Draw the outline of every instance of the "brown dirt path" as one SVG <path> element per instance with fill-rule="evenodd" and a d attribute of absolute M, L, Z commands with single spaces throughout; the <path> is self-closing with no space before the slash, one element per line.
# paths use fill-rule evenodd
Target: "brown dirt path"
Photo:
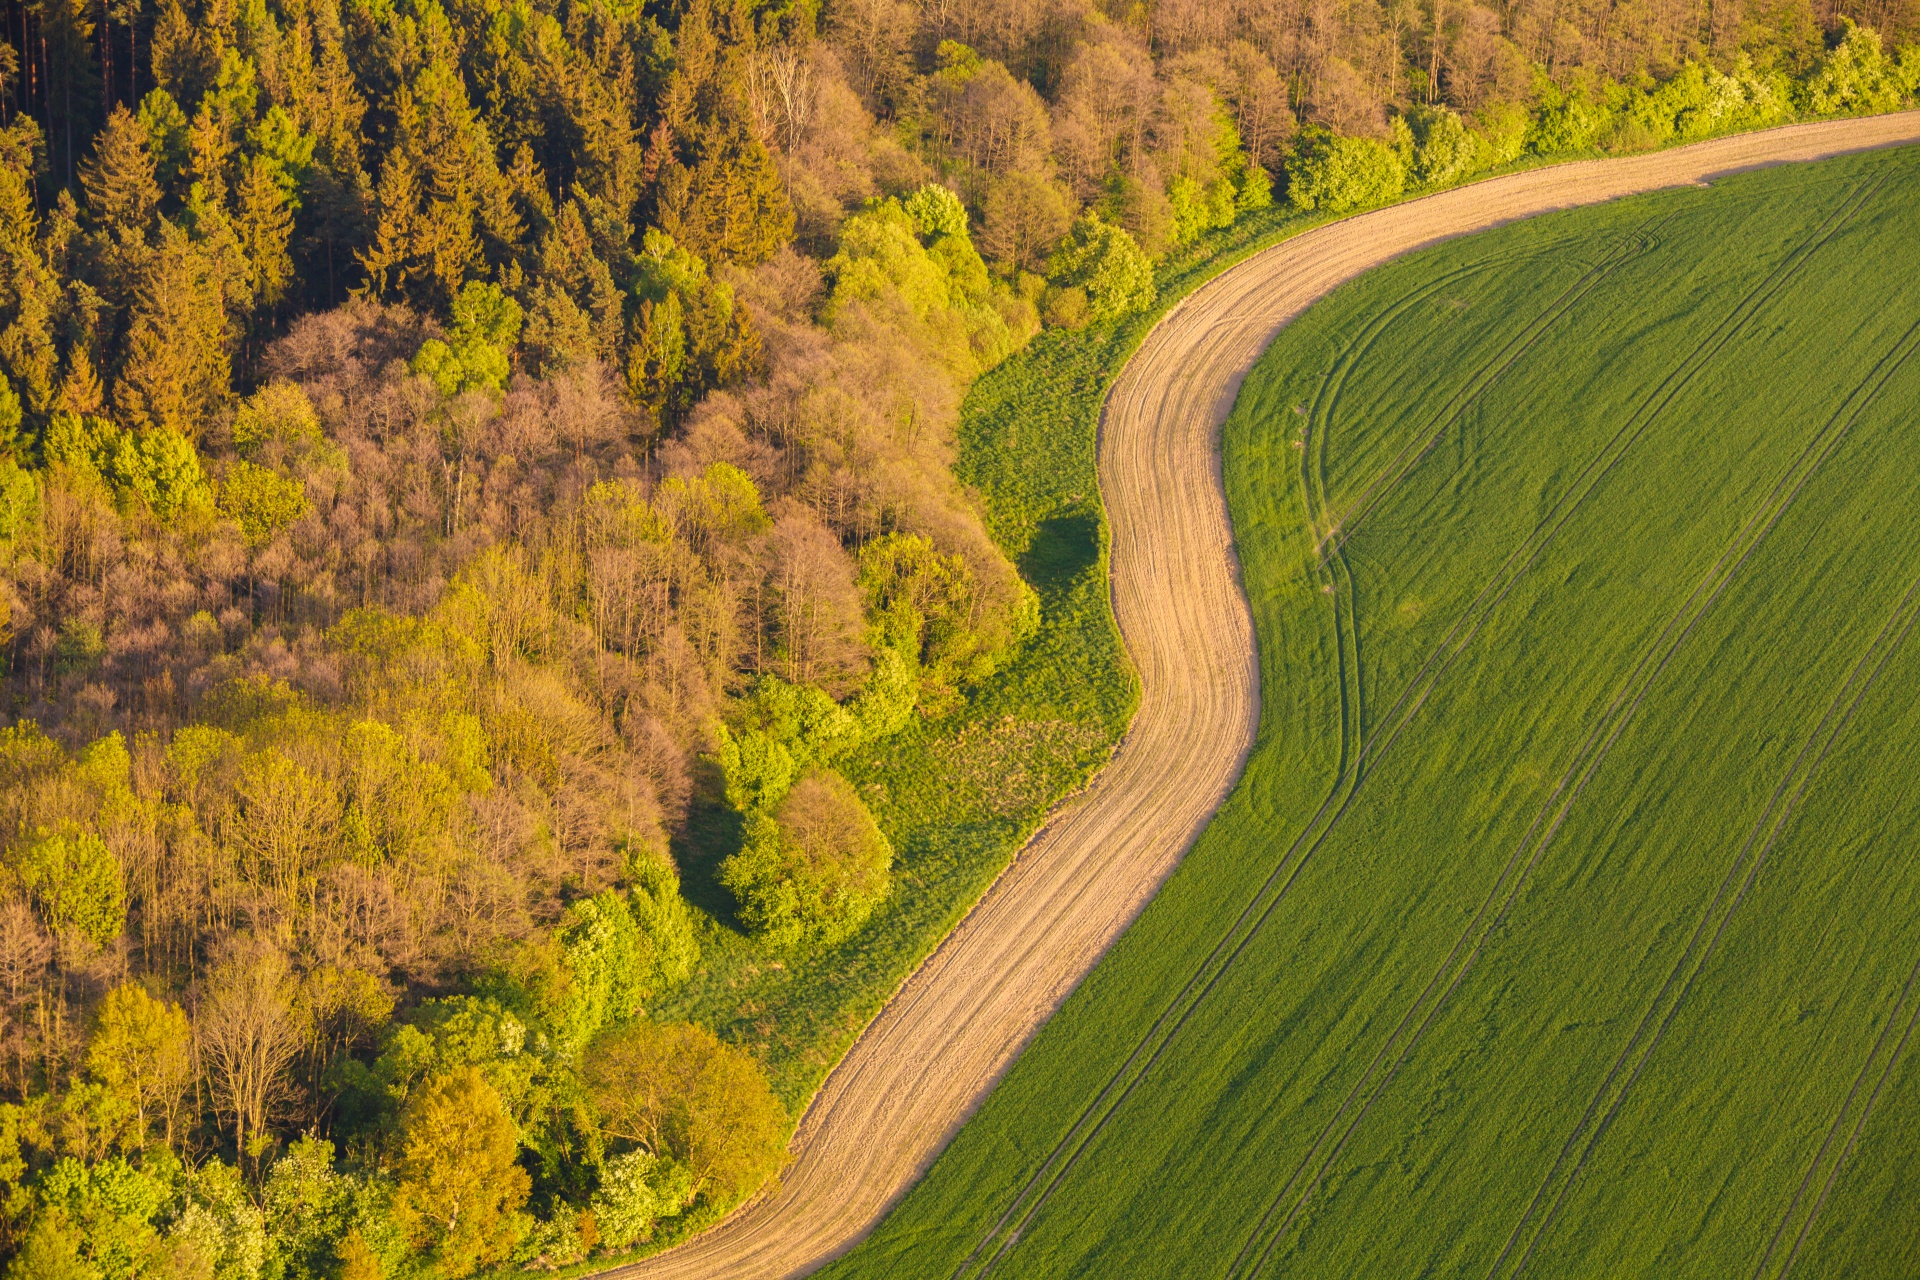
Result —
<path fill-rule="evenodd" d="M 1113 530 L 1112 586 L 1116 615 L 1143 684 L 1139 711 L 1117 755 L 1084 793 L 1060 809 L 938 950 L 910 977 L 832 1073 L 802 1120 L 781 1186 L 680 1248 L 611 1273 L 625 1280 L 768 1280 L 803 1275 L 852 1248 L 918 1179 L 1049 1016 L 1151 898 L 1235 783 L 1254 737 L 1259 700 L 1253 631 L 1240 586 L 1222 487 L 1217 435 L 1244 378 L 1284 324 L 1341 283 L 1408 251 L 1522 218 L 1782 163 L 1920 141 L 1920 111 L 1897 115 L 1789 126 L 1643 156 L 1568 164 L 1495 178 L 1316 228 L 1255 255 L 1188 296 L 1151 332 L 1108 396 L 1099 448 L 1099 474 Z"/>

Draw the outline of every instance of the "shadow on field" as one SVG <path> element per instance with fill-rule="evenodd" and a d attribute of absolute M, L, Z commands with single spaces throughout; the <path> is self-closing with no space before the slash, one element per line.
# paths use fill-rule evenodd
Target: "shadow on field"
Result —
<path fill-rule="evenodd" d="M 1099 557 L 1099 522 L 1096 514 L 1084 508 L 1069 508 L 1042 521 L 1037 527 L 1027 550 L 1019 559 L 1018 570 L 1043 597 L 1065 593 L 1081 575 L 1096 567 Z"/>
<path fill-rule="evenodd" d="M 698 759 L 693 772 L 693 785 L 686 822 L 670 836 L 670 852 L 681 873 L 683 894 L 687 901 L 727 927 L 740 930 L 734 897 L 719 881 L 720 864 L 742 846 L 742 817 L 724 803 L 724 781 L 717 763 L 703 757 Z"/>

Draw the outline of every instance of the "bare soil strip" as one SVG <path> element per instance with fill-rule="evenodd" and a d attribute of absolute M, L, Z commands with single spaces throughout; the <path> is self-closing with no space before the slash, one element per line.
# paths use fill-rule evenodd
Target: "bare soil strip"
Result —
<path fill-rule="evenodd" d="M 769 1280 L 803 1275 L 851 1249 L 922 1174 L 1042 1025 L 1157 891 L 1236 781 L 1256 732 L 1259 694 L 1253 631 L 1240 585 L 1221 479 L 1217 436 L 1246 375 L 1283 325 L 1337 286 L 1405 252 L 1519 219 L 1772 165 L 1920 141 L 1920 111 L 1896 115 L 1783 127 L 1644 156 L 1579 162 L 1496 178 L 1316 228 L 1256 255 L 1204 286 L 1168 313 L 1131 360 L 1108 398 L 1099 447 L 1100 479 L 1113 530 L 1112 587 L 1117 618 L 1143 686 L 1139 712 L 1117 755 L 1087 790 L 1055 815 L 944 943 L 902 987 L 831 1074 L 799 1126 L 782 1184 L 692 1242 L 611 1274 L 633 1278 Z"/>

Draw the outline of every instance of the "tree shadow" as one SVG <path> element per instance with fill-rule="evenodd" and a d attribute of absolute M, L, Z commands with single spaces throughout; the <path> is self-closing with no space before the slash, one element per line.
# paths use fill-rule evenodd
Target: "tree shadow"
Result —
<path fill-rule="evenodd" d="M 744 932 L 737 918 L 735 900 L 719 879 L 721 864 L 742 846 L 743 834 L 742 817 L 724 802 L 724 779 L 717 762 L 699 757 L 693 767 L 693 784 L 686 821 L 670 835 L 670 851 L 681 873 L 683 897 L 692 905 L 709 914 L 721 925 Z"/>
<path fill-rule="evenodd" d="M 1100 524 L 1096 514 L 1083 508 L 1068 508 L 1040 522 L 1027 549 L 1019 558 L 1018 570 L 1042 596 L 1063 594 L 1084 574 L 1097 565 L 1100 552 Z"/>

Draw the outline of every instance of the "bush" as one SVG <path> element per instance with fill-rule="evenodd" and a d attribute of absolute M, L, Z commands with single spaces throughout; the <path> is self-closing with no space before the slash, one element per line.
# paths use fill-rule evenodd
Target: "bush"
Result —
<path fill-rule="evenodd" d="M 1413 108 L 1394 120 L 1395 147 L 1413 186 L 1444 186 L 1457 181 L 1485 166 L 1487 147 L 1481 138 L 1469 130 L 1459 116 L 1444 107 L 1422 106 Z"/>
<path fill-rule="evenodd" d="M 1294 158 L 1287 163 L 1288 199 L 1297 209 L 1340 214 L 1398 199 L 1406 184 L 1406 169 L 1399 155 L 1390 146 L 1372 139 L 1340 137 L 1318 126 L 1301 131 Z"/>
<path fill-rule="evenodd" d="M 1152 263 L 1125 229 L 1104 222 L 1090 209 L 1078 218 L 1050 261 L 1048 279 L 1062 288 L 1080 288 L 1088 299 L 1088 318 L 1096 322 L 1116 319 L 1149 306 L 1155 296 Z"/>
<path fill-rule="evenodd" d="M 1843 18 L 1844 33 L 1840 42 L 1828 54 L 1819 72 L 1806 86 L 1808 110 L 1815 115 L 1869 114 L 1894 110 L 1920 86 L 1920 50 L 1909 49 L 1898 63 L 1885 56 L 1879 34 Z"/>
<path fill-rule="evenodd" d="M 1050 327 L 1077 331 L 1083 328 L 1090 322 L 1091 310 L 1086 292 L 1077 286 L 1048 291 L 1046 298 L 1044 321 Z"/>
<path fill-rule="evenodd" d="M 1527 136 L 1526 150 L 1542 155 L 1553 155 L 1587 150 L 1592 147 L 1609 122 L 1610 114 L 1605 106 L 1593 103 L 1580 96 L 1562 98 L 1555 94 L 1536 114 Z"/>
<path fill-rule="evenodd" d="M 772 814 L 749 814 L 743 847 L 723 864 L 721 880 L 740 902 L 742 920 L 773 946 L 792 947 L 807 943 L 828 947 L 845 939 L 862 926 L 888 891 L 893 849 L 850 784 L 837 774 L 818 769 L 799 779 Z"/>
<path fill-rule="evenodd" d="M 692 1173 L 686 1166 L 641 1149 L 608 1158 L 602 1170 L 599 1190 L 593 1200 L 593 1210 L 600 1237 L 610 1248 L 623 1249 L 651 1238 L 655 1224 L 660 1218 L 676 1216 L 684 1209 L 692 1190 Z"/>

